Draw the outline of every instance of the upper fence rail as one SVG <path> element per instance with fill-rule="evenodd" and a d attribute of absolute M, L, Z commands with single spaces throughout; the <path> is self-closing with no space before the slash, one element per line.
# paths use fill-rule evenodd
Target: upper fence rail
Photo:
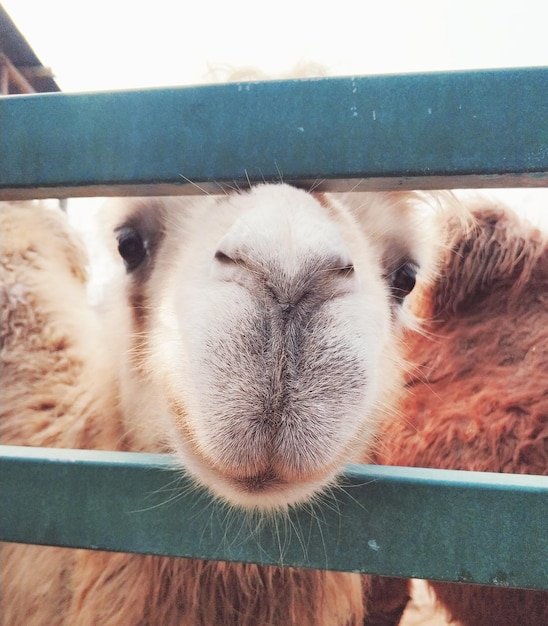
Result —
<path fill-rule="evenodd" d="M 110 195 L 218 193 L 226 186 L 278 180 L 325 190 L 548 186 L 548 68 L 522 69 L 237 83 L 182 88 L 85 94 L 46 94 L 0 98 L 0 199 Z"/>

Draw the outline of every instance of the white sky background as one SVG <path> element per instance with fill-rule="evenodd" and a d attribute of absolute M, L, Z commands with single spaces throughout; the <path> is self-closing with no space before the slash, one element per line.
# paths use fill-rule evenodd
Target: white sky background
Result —
<path fill-rule="evenodd" d="M 189 84 L 203 81 L 209 65 L 253 66 L 271 74 L 286 72 L 302 59 L 325 65 L 331 74 L 359 74 L 538 65 L 548 65 L 548 45 L 547 41 L 548 7 L 546 0 L 521 0 L 517 3 L 497 0 L 394 0 L 321 1 L 278 0 L 268 3 L 257 0 L 155 0 L 147 3 L 131 0 L 1 0 L 4 6 L 45 65 L 52 66 L 63 91 L 81 91 Z"/>
<path fill-rule="evenodd" d="M 184 85 L 206 82 L 211 67 L 254 68 L 274 77 L 289 73 L 300 61 L 321 64 L 329 75 L 350 75 L 548 65 L 548 2 L 544 0 L 521 0 L 515 3 L 495 0 L 361 0 L 329 2 L 325 0 L 278 0 L 268 3 L 257 0 L 156 0 L 146 3 L 133 0 L 0 0 L 43 64 L 52 68 L 63 91 L 87 91 Z M 548 226 L 548 190 L 522 189 L 495 193 L 530 217 L 535 223 Z M 89 235 L 96 227 L 89 200 L 85 210 L 71 210 L 74 224 Z"/>

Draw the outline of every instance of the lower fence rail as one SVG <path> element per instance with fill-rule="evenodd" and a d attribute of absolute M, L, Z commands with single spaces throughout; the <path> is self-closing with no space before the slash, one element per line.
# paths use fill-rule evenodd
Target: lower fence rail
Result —
<path fill-rule="evenodd" d="M 214 500 L 203 490 L 195 486 L 171 456 L 153 454 L 0 446 L 0 540 L 14 542 L 314 568 L 548 590 L 548 477 L 537 476 L 376 466 L 349 466 L 339 485 L 312 504 L 277 515 L 245 514 Z"/>

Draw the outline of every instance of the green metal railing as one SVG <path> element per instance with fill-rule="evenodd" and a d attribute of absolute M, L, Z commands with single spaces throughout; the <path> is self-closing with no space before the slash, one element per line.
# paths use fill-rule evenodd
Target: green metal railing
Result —
<path fill-rule="evenodd" d="M 220 192 L 221 186 L 244 186 L 252 182 L 280 180 L 330 190 L 520 186 L 548 185 L 548 68 L 535 69 L 232 84 L 180 89 L 90 94 L 53 94 L 0 99 L 0 199 L 102 195 Z M 193 488 L 172 459 L 167 456 L 0 446 L 0 540 L 87 548 L 270 563 L 530 588 L 548 588 L 548 477 L 365 466 L 349 467 L 341 488 L 333 491 L 312 508 L 292 511 L 289 517 L 258 520 L 213 503 L 205 492 Z"/>
<path fill-rule="evenodd" d="M 0 197 L 55 197 L 131 193 L 196 193 L 189 180 L 210 191 L 219 192 L 217 182 L 276 180 L 305 184 L 322 180 L 329 189 L 367 188 L 428 188 L 480 186 L 544 186 L 548 175 L 548 68 L 466 73 L 384 76 L 216 85 L 194 88 L 69 95 L 55 94 L 9 98 L 0 101 Z"/>
<path fill-rule="evenodd" d="M 169 456 L 144 454 L 26 448 L 0 446 L 0 539 L 11 541 L 121 551 L 298 566 L 534 588 L 548 587 L 548 533 L 547 528 L 548 480 L 544 477 L 372 466 L 350 466 L 341 487 L 326 495 L 321 503 L 291 512 L 288 516 L 269 519 L 249 517 L 212 502 L 206 492 L 195 488 Z"/>

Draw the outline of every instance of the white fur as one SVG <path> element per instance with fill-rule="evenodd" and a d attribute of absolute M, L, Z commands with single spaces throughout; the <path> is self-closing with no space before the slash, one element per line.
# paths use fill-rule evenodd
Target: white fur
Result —
<path fill-rule="evenodd" d="M 360 194 L 351 197 L 315 196 L 285 185 L 264 185 L 247 192 L 222 197 L 166 199 L 155 208 L 167 233 L 153 256 L 151 275 L 139 278 L 139 270 L 127 277 L 129 293 L 143 293 L 150 315 L 143 328 L 137 323 L 138 335 L 128 336 L 125 348 L 138 357 L 127 360 L 122 381 L 122 402 L 128 430 L 142 449 L 174 451 L 185 468 L 214 494 L 234 505 L 263 510 L 282 508 L 310 499 L 336 478 L 347 463 L 367 460 L 388 397 L 397 387 L 399 366 L 397 347 L 399 328 L 406 319 L 391 298 L 385 274 L 395 254 L 409 256 L 419 263 L 430 264 L 425 237 L 415 225 L 414 195 Z M 133 222 L 147 200 L 126 206 L 121 224 Z M 127 311 L 125 324 L 131 326 L 132 313 Z M 354 271 L 342 270 L 352 264 Z"/>

